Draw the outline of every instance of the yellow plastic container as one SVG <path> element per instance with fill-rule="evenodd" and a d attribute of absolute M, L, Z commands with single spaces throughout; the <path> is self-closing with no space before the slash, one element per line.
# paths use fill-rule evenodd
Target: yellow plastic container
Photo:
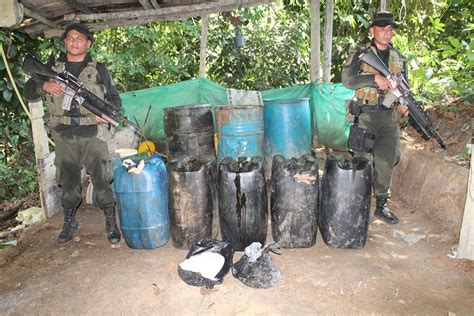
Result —
<path fill-rule="evenodd" d="M 214 136 L 214 141 L 215 151 L 218 152 L 218 133 L 215 133 Z"/>
<path fill-rule="evenodd" d="M 138 147 L 138 153 L 141 153 L 146 152 L 147 156 L 151 156 L 152 154 L 156 152 L 156 148 L 155 144 L 151 141 L 147 140 L 140 143 Z"/>

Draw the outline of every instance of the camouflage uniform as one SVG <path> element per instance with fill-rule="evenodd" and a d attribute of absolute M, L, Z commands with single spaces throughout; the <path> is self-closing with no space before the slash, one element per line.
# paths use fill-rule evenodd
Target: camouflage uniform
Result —
<path fill-rule="evenodd" d="M 399 51 L 394 48 L 390 45 L 386 52 L 382 53 L 378 51 L 373 43 L 368 43 L 366 46 L 360 47 L 350 55 L 342 70 L 342 82 L 348 88 L 356 90 L 355 96 L 358 107 L 365 106 L 373 106 L 376 110 L 360 114 L 359 119 L 359 126 L 366 129 L 371 133 L 375 135 L 375 141 L 373 151 L 374 177 L 374 192 L 377 197 L 388 197 L 392 172 L 395 165 L 399 162 L 400 156 L 400 135 L 399 120 L 401 116 L 396 109 L 397 104 L 389 108 L 385 108 L 382 104 L 384 96 L 388 91 L 379 90 L 374 80 L 375 74 L 379 74 L 379 72 L 366 64 L 360 61 L 359 56 L 365 49 L 373 49 L 390 69 L 392 73 L 403 73 L 406 78 L 406 61 Z M 371 154 L 362 152 L 354 152 L 354 156 L 362 156 L 370 159 Z"/>
<path fill-rule="evenodd" d="M 57 97 L 47 95 L 50 124 L 53 130 L 52 137 L 56 145 L 55 164 L 57 168 L 56 179 L 62 190 L 62 204 L 64 208 L 75 208 L 81 203 L 81 168 L 85 166 L 94 186 L 97 196 L 97 201 L 102 208 L 113 206 L 115 202 L 114 195 L 110 185 L 113 179 L 109 153 L 105 141 L 98 138 L 98 127 L 95 115 L 86 109 L 78 105 L 76 101 L 72 102 L 71 111 L 62 110 L 62 103 L 64 95 Z M 101 98 L 106 98 L 119 109 L 121 105 L 121 101 L 111 77 L 104 65 L 99 63 L 87 54 L 85 62 L 78 69 L 78 79 L 84 83 L 84 87 Z M 42 89 L 44 81 L 35 78 L 28 81 L 25 86 L 25 94 L 28 100 L 37 99 L 46 93 Z M 52 62 L 52 69 L 57 72 L 70 71 L 69 64 L 66 60 L 65 56 L 61 56 L 57 61 Z"/>
<path fill-rule="evenodd" d="M 63 110 L 63 104 L 64 94 L 60 96 L 53 96 L 48 94 L 47 99 L 53 138 L 55 142 L 56 155 L 55 159 L 57 184 L 62 188 L 61 202 L 64 208 L 64 226 L 58 238 L 59 243 L 70 241 L 79 225 L 76 219 L 76 212 L 81 202 L 81 170 L 84 165 L 91 178 L 96 194 L 97 201 L 105 213 L 107 238 L 112 243 L 120 242 L 120 233 L 117 227 L 115 213 L 115 198 L 111 186 L 113 175 L 107 144 L 102 137 L 106 129 L 107 124 L 97 124 L 96 116 L 73 100 L 70 104 L 70 110 Z M 87 54 L 83 62 L 68 62 L 66 55 L 61 56 L 56 60 L 52 60 L 46 65 L 57 72 L 68 71 L 82 82 L 84 87 L 100 98 L 108 101 L 118 111 L 121 106 L 121 99 L 117 92 L 111 76 L 106 67 Z M 28 100 L 36 100 L 46 93 L 43 91 L 44 79 L 33 77 L 25 85 L 25 95 Z M 73 27 L 88 35 L 90 33 L 77 24 Z"/>

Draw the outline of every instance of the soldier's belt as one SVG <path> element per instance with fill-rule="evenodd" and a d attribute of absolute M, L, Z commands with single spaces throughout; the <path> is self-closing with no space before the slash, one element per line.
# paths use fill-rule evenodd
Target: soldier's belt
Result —
<path fill-rule="evenodd" d="M 349 110 L 350 114 L 358 116 L 362 113 L 380 112 L 388 110 L 391 110 L 391 108 L 388 108 L 382 104 L 372 105 L 362 105 L 361 106 L 359 102 L 351 102 Z"/>

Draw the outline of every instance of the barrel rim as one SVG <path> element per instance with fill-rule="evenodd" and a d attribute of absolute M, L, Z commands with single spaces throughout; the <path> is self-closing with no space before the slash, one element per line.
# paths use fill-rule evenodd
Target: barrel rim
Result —
<path fill-rule="evenodd" d="M 307 101 L 311 100 L 309 99 L 311 98 L 289 98 L 287 99 L 281 98 L 279 99 L 263 99 L 264 104 L 267 103 L 283 103 L 287 104 L 296 103 Z"/>
<path fill-rule="evenodd" d="M 163 110 L 166 112 L 173 110 L 179 109 L 180 110 L 189 109 L 211 107 L 211 104 L 207 103 L 200 103 L 198 104 L 179 105 L 178 105 L 166 107 Z"/>
<path fill-rule="evenodd" d="M 233 110 L 252 109 L 256 109 L 263 108 L 263 106 L 261 105 L 241 105 L 235 106 L 237 105 L 220 105 L 215 107 L 216 110 L 225 109 Z"/>

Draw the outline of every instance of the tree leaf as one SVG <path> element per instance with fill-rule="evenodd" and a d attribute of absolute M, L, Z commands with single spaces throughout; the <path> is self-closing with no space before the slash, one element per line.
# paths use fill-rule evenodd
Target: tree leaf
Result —
<path fill-rule="evenodd" d="M 461 48 L 461 44 L 459 40 L 458 39 L 451 36 L 449 36 L 448 39 L 451 44 L 454 48 L 460 49 Z"/>
<path fill-rule="evenodd" d="M 9 102 L 11 100 L 12 96 L 12 91 L 7 89 L 6 89 L 4 90 L 3 91 L 3 97 L 5 101 Z"/>

